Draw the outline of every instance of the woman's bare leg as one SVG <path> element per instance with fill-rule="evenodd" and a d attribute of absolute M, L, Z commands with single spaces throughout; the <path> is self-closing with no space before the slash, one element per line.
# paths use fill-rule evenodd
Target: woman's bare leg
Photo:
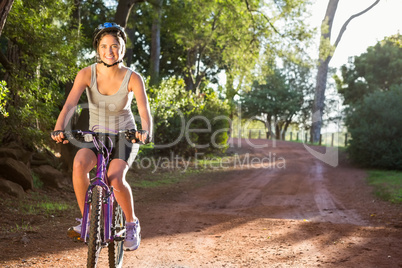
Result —
<path fill-rule="evenodd" d="M 110 162 L 108 172 L 108 176 L 110 184 L 114 189 L 114 193 L 117 201 L 122 208 L 126 218 L 126 222 L 133 222 L 136 218 L 134 212 L 134 203 L 131 188 L 127 181 L 125 177 L 127 172 L 129 168 L 128 164 L 123 160 L 119 159 L 115 159 Z"/>
<path fill-rule="evenodd" d="M 82 215 L 84 210 L 86 192 L 88 188 L 89 184 L 89 173 L 95 166 L 97 161 L 95 153 L 89 149 L 83 148 L 78 151 L 74 159 L 73 168 L 73 185 L 77 201 Z"/>

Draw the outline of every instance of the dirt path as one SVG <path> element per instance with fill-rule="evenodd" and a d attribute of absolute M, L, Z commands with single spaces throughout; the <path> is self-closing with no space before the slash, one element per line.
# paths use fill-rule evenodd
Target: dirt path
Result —
<path fill-rule="evenodd" d="M 170 187 L 136 192 L 136 212 L 142 223 L 142 243 L 139 250 L 125 253 L 124 267 L 402 267 L 401 245 L 402 241 L 402 207 L 389 204 L 376 199 L 364 181 L 365 173 L 344 163 L 335 168 L 321 162 L 306 151 L 302 144 L 283 142 L 269 143 L 265 140 L 253 140 L 254 144 L 264 148 L 249 145 L 243 140 L 233 140 L 230 150 L 233 154 L 232 161 L 214 172 L 197 175 L 189 181 Z M 85 267 L 86 245 L 74 243 L 65 238 L 64 230 L 74 222 L 70 219 L 56 217 L 48 223 L 47 233 L 33 232 L 25 234 L 26 239 L 4 235 L 0 247 L 0 267 Z M 106 267 L 106 254 L 102 253 L 100 267 Z"/>

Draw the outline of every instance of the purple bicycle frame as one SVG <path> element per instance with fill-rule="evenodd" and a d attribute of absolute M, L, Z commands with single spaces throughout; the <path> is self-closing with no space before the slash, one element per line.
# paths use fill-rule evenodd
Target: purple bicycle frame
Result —
<path fill-rule="evenodd" d="M 102 189 L 103 208 L 104 228 L 104 233 L 103 242 L 109 242 L 115 238 L 111 236 L 111 226 L 113 214 L 113 204 L 115 201 L 114 193 L 113 192 L 113 188 L 109 188 L 108 184 L 108 180 L 106 170 L 107 169 L 103 154 L 100 152 L 98 152 L 97 157 L 97 167 L 96 176 L 92 179 L 86 194 L 84 210 L 82 223 L 81 238 L 82 241 L 87 242 L 88 225 L 89 217 L 89 211 L 92 194 L 92 191 L 95 186 L 100 186 Z M 120 232 L 116 237 L 121 236 Z"/>

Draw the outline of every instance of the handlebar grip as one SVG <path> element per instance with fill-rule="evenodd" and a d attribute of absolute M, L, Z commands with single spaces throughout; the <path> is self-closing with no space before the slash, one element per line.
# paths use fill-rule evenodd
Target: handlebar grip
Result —
<path fill-rule="evenodd" d="M 83 132 L 80 130 L 65 131 L 63 130 L 55 130 L 57 131 L 52 131 L 51 134 L 52 136 L 56 136 L 60 134 L 61 133 L 63 133 L 64 137 L 63 141 L 64 140 L 70 140 L 74 139 L 78 140 L 82 140 L 84 139 Z"/>
<path fill-rule="evenodd" d="M 143 145 L 149 143 L 149 136 L 148 131 L 144 130 L 143 130 L 130 129 L 125 131 L 125 136 L 128 141 L 129 141 L 135 140 L 135 143 Z M 136 133 L 144 134 L 145 133 L 147 134 L 147 138 L 146 138 L 145 142 L 140 141 L 137 137 L 136 139 Z"/>
<path fill-rule="evenodd" d="M 140 142 L 140 140 L 136 138 L 136 136 L 137 130 L 135 129 L 129 129 L 125 131 L 125 137 L 128 141 L 132 142 L 132 140 L 135 140 L 135 143 L 142 144 L 142 142 Z"/>

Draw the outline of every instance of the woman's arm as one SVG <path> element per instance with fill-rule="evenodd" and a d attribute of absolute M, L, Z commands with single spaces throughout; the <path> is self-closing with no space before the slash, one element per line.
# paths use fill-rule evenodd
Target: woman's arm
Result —
<path fill-rule="evenodd" d="M 78 72 L 76 77 L 72 88 L 62 109 L 56 122 L 54 130 L 64 130 L 71 117 L 72 116 L 80 98 L 82 94 L 86 87 L 90 86 L 91 76 L 91 71 L 90 67 L 86 67 Z M 64 141 L 64 136 L 61 132 L 61 134 L 52 137 L 55 141 L 60 142 Z M 64 142 L 65 143 L 69 142 L 66 139 Z"/>
<path fill-rule="evenodd" d="M 148 135 L 150 141 L 152 139 L 152 135 L 153 125 L 148 99 L 147 97 L 143 80 L 141 76 L 134 72 L 133 71 L 129 84 L 129 90 L 134 92 L 135 97 L 137 102 L 139 114 L 141 119 L 141 123 L 142 129 L 148 131 Z M 147 135 L 138 135 L 137 138 L 144 142 L 147 137 Z"/>

